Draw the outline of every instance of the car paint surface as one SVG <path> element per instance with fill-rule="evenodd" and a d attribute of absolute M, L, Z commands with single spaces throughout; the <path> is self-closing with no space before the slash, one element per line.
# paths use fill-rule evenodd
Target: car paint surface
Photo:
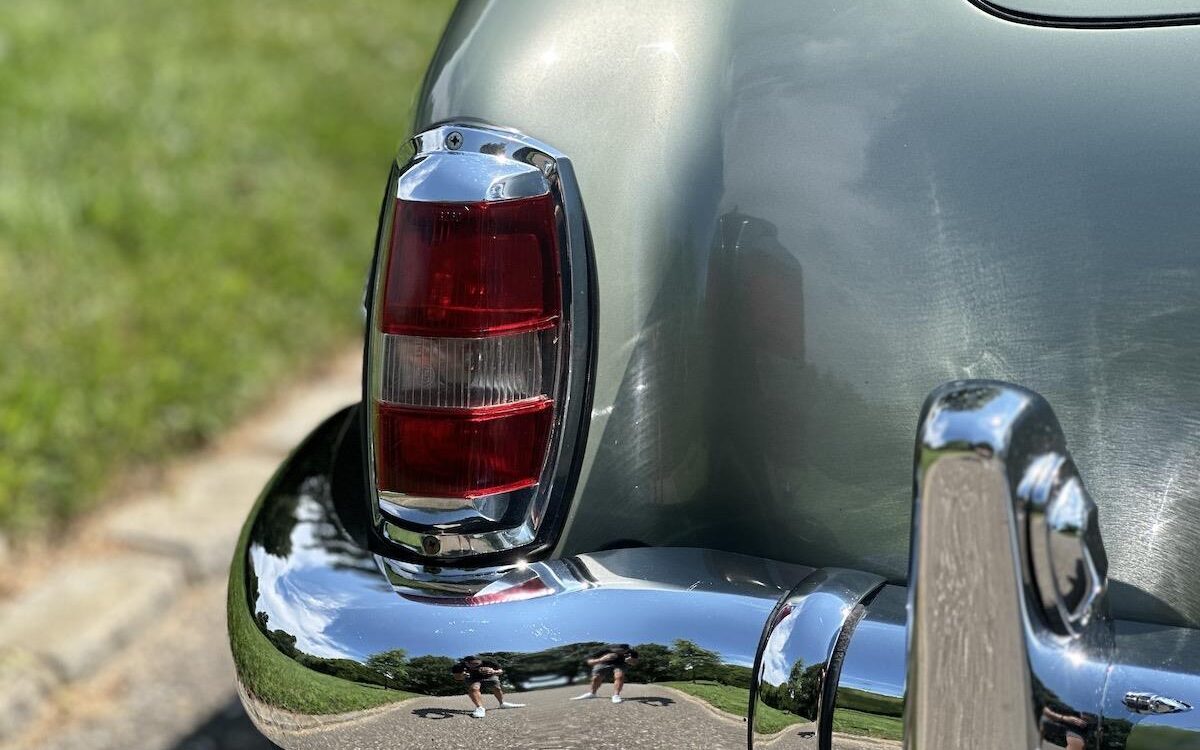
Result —
<path fill-rule="evenodd" d="M 1009 23 L 962 0 L 895 2 L 607 3 L 571 4 L 531 0 L 519 3 L 466 2 L 458 9 L 431 67 L 414 126 L 474 118 L 519 130 L 572 156 L 590 223 L 598 276 L 599 346 L 590 433 L 574 507 L 558 551 L 568 555 L 632 542 L 716 548 L 814 566 L 846 566 L 904 580 L 908 556 L 913 434 L 923 396 L 943 381 L 969 377 L 1011 381 L 1044 394 L 1058 414 L 1081 473 L 1100 508 L 1116 617 L 1200 626 L 1200 581 L 1194 574 L 1200 542 L 1200 323 L 1200 28 L 1050 29 Z"/>

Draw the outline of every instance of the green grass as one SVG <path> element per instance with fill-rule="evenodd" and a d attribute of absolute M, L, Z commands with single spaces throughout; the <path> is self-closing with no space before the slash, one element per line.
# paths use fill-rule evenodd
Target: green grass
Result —
<path fill-rule="evenodd" d="M 719 710 L 737 716 L 746 717 L 749 701 L 749 689 L 725 685 L 709 681 L 702 680 L 696 682 L 672 681 L 661 684 L 703 700 Z M 765 734 L 773 734 L 802 721 L 800 717 L 769 707 L 760 705 L 756 710 L 756 731 Z"/>
<path fill-rule="evenodd" d="M 850 734 L 860 737 L 869 737 L 888 740 L 901 741 L 903 734 L 903 721 L 901 717 L 885 716 L 844 708 L 838 707 L 834 709 L 833 722 L 833 732 Z"/>
<path fill-rule="evenodd" d="M 903 726 L 901 717 L 881 715 L 843 707 L 839 705 L 835 710 L 833 720 L 833 731 L 843 733 L 889 740 L 901 740 Z M 661 682 L 665 686 L 670 687 L 703 700 L 719 710 L 737 716 L 746 717 L 750 690 L 709 681 L 685 682 Z M 771 735 L 803 721 L 799 716 L 760 704 L 756 710 L 756 732 Z M 894 706 L 888 700 L 880 709 L 890 711 Z"/>
<path fill-rule="evenodd" d="M 0 13 L 0 530 L 18 532 L 47 527 L 94 504 L 119 467 L 152 461 L 204 442 L 293 375 L 357 334 L 358 304 L 389 161 L 407 130 L 416 88 L 452 5 L 445 0 L 88 0 L 4 0 Z"/>
<path fill-rule="evenodd" d="M 903 730 L 903 700 L 856 689 L 842 687 L 838 690 L 833 719 L 834 731 L 889 740 L 901 741 Z"/>
<path fill-rule="evenodd" d="M 308 715 L 324 715 L 363 710 L 415 697 L 412 693 L 355 683 L 308 669 L 282 653 L 266 638 L 253 619 L 247 604 L 245 551 L 251 527 L 248 522 L 242 531 L 230 572 L 227 613 L 230 648 L 244 686 L 251 694 L 271 707 Z M 250 518 L 258 518 L 259 512 L 257 505 Z"/>

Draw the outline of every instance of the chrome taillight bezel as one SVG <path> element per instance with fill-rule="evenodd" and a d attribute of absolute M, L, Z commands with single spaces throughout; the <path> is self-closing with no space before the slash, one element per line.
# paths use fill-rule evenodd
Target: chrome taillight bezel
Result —
<path fill-rule="evenodd" d="M 364 449 L 369 506 L 376 541 L 387 555 L 431 564 L 488 565 L 519 559 L 531 559 L 551 549 L 561 531 L 581 462 L 590 408 L 595 318 L 594 272 L 585 215 L 572 164 L 565 155 L 517 132 L 474 123 L 452 122 L 427 129 L 407 142 L 393 165 L 382 210 L 374 257 L 364 299 L 366 326 L 363 387 Z M 382 370 L 376 363 L 385 338 L 376 323 L 384 280 L 380 265 L 386 262 L 397 200 L 470 203 L 545 195 L 548 191 L 554 201 L 559 242 L 562 297 L 557 379 L 553 386 L 556 413 L 552 425 L 547 456 L 537 486 L 511 493 L 501 504 L 494 498 L 474 509 L 461 509 L 449 514 L 402 506 L 393 493 L 379 493 L 376 475 L 374 399 L 380 390 Z"/>

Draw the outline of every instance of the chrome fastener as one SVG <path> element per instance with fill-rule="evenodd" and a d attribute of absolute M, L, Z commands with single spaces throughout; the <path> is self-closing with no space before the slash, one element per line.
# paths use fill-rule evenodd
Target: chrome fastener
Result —
<path fill-rule="evenodd" d="M 1192 705 L 1176 699 L 1145 692 L 1127 692 L 1123 699 L 1124 705 L 1132 711 L 1141 714 L 1164 714 L 1181 713 L 1191 710 Z"/>

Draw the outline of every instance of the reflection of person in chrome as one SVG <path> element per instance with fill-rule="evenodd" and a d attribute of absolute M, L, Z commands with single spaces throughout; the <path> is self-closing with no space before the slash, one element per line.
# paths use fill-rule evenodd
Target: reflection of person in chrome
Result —
<path fill-rule="evenodd" d="M 498 663 L 472 655 L 464 657 L 451 668 L 452 675 L 467 685 L 467 695 L 476 707 L 472 714 L 473 718 L 484 718 L 486 713 L 482 699 L 482 691 L 486 686 L 498 700 L 500 708 L 522 708 L 524 704 L 511 703 L 506 701 L 501 687 L 500 680 L 503 670 Z"/>
<path fill-rule="evenodd" d="M 1062 746 L 1068 750 L 1083 750 L 1086 746 L 1086 737 L 1089 733 L 1089 722 L 1084 718 L 1068 710 L 1061 712 L 1054 710 L 1048 705 L 1043 708 L 1041 723 L 1043 734 L 1047 725 L 1055 727 L 1063 733 L 1066 744 Z"/>
<path fill-rule="evenodd" d="M 637 665 L 638 653 L 628 644 L 611 644 L 591 656 L 586 662 L 591 668 L 591 688 L 589 692 L 571 699 L 572 700 L 592 699 L 597 697 L 597 692 L 608 676 L 612 676 L 614 684 L 614 694 L 611 699 L 613 703 L 621 703 L 622 699 L 620 694 L 625 682 L 625 667 Z"/>

